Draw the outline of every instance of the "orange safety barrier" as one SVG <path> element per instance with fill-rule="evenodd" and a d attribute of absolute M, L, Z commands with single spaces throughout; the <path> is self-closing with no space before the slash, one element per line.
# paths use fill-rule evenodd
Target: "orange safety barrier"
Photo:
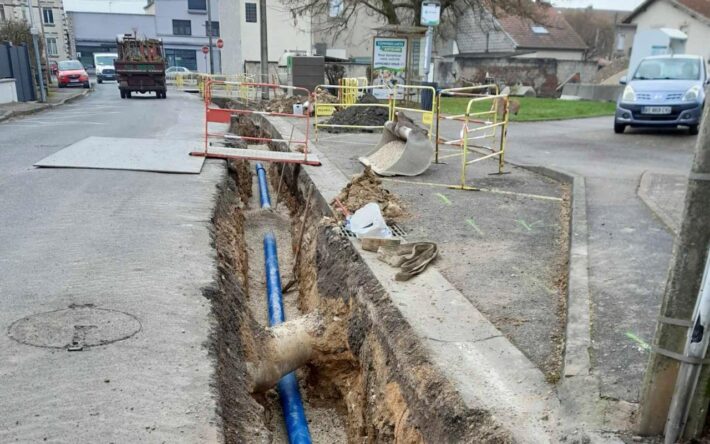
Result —
<path fill-rule="evenodd" d="M 305 93 L 305 97 L 311 97 L 311 92 L 304 88 L 266 83 L 242 82 L 232 82 L 208 79 L 205 83 L 204 94 L 205 111 L 204 132 L 204 150 L 189 153 L 194 156 L 201 156 L 210 158 L 259 160 L 288 163 L 296 163 L 316 166 L 321 164 L 314 154 L 308 152 L 310 124 L 310 110 L 304 108 L 302 114 L 273 112 L 244 109 L 218 108 L 212 104 L 212 91 L 215 86 L 223 86 L 230 85 L 238 87 L 257 88 L 267 88 L 274 91 L 285 90 Z M 233 115 L 255 115 L 285 117 L 305 120 L 305 136 L 303 140 L 249 136 L 244 136 L 239 134 L 210 132 L 209 123 L 230 123 Z M 301 145 L 304 152 L 290 152 L 270 151 L 210 146 L 210 138 L 216 137 L 228 140 L 244 140 L 248 142 L 262 142 L 266 143 L 279 142 Z"/>

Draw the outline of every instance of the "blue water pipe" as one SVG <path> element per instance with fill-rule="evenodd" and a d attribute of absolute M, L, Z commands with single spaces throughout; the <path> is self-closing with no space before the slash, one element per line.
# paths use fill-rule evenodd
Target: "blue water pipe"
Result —
<path fill-rule="evenodd" d="M 277 385 L 278 391 L 290 444 L 311 444 L 311 439 L 295 372 L 291 372 L 281 378 Z M 285 322 L 285 317 L 283 306 L 282 288 L 279 268 L 276 239 L 273 233 L 266 233 L 263 240 L 265 260 L 266 283 L 269 324 L 273 326 Z M 270 208 L 270 204 L 265 171 L 261 164 L 256 164 L 260 192 L 261 208 Z"/>
<path fill-rule="evenodd" d="M 258 180 L 259 187 L 260 203 L 262 208 L 271 208 L 267 181 L 266 176 L 266 172 L 264 168 L 261 163 L 256 163 L 256 169 Z"/>

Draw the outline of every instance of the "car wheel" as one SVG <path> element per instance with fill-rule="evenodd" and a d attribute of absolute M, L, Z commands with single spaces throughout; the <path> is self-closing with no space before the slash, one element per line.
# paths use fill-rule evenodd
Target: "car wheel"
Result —
<path fill-rule="evenodd" d="M 97 78 L 97 82 L 98 84 L 102 84 L 103 82 L 104 81 L 100 78 Z"/>
<path fill-rule="evenodd" d="M 59 88 L 63 88 L 66 86 L 60 83 L 58 85 Z"/>
<path fill-rule="evenodd" d="M 698 127 L 699 129 L 698 125 L 690 125 L 689 128 L 689 134 L 692 135 L 697 135 L 699 132 Z"/>
<path fill-rule="evenodd" d="M 85 89 L 89 89 L 91 85 L 90 86 L 90 82 L 89 84 L 88 82 L 83 85 L 83 86 Z"/>
<path fill-rule="evenodd" d="M 626 126 L 625 124 L 614 123 L 614 131 L 616 134 L 620 134 L 624 133 Z"/>

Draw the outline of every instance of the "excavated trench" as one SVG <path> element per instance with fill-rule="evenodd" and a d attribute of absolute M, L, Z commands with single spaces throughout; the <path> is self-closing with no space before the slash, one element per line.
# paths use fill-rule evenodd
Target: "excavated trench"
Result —
<path fill-rule="evenodd" d="M 380 284 L 362 260 L 348 238 L 344 237 L 335 223 L 331 209 L 316 189 L 312 191 L 310 204 L 305 204 L 312 182 L 299 165 L 273 165 L 268 169 L 272 204 L 278 199 L 278 209 L 259 209 L 253 162 L 230 161 L 228 175 L 222 184 L 213 218 L 213 235 L 218 261 L 218 284 L 205 292 L 212 301 L 216 324 L 212 340 L 212 347 L 218 367 L 215 384 L 217 389 L 225 441 L 229 443 L 260 442 L 288 442 L 277 393 L 272 382 L 265 384 L 256 368 L 267 368 L 280 358 L 278 350 L 288 350 L 274 346 L 281 337 L 268 327 L 262 237 L 268 231 L 273 232 L 277 240 L 280 270 L 283 286 L 295 278 L 296 284 L 283 296 L 287 323 L 296 323 L 295 329 L 311 335 L 306 359 L 298 364 L 296 372 L 313 441 L 318 443 L 431 442 L 511 442 L 511 436 L 505 428 L 495 422 L 488 411 L 467 408 L 453 387 L 430 362 L 422 345 Z M 267 120 L 254 115 L 254 126 L 259 133 L 278 137 Z M 234 121 L 232 131 L 250 126 Z M 295 260 L 302 236 L 300 259 Z M 286 149 L 273 143 L 269 149 Z M 280 196 L 275 195 L 282 179 Z"/>

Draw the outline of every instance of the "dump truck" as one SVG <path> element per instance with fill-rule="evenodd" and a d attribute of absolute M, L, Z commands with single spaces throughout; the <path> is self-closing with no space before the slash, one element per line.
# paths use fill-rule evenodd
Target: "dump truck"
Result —
<path fill-rule="evenodd" d="M 157 98 L 166 98 L 166 77 L 165 73 L 166 67 L 162 41 L 158 39 L 141 39 L 129 34 L 117 37 L 118 57 L 114 64 L 121 98 L 131 98 L 132 93 L 144 93 L 155 92 Z"/>

